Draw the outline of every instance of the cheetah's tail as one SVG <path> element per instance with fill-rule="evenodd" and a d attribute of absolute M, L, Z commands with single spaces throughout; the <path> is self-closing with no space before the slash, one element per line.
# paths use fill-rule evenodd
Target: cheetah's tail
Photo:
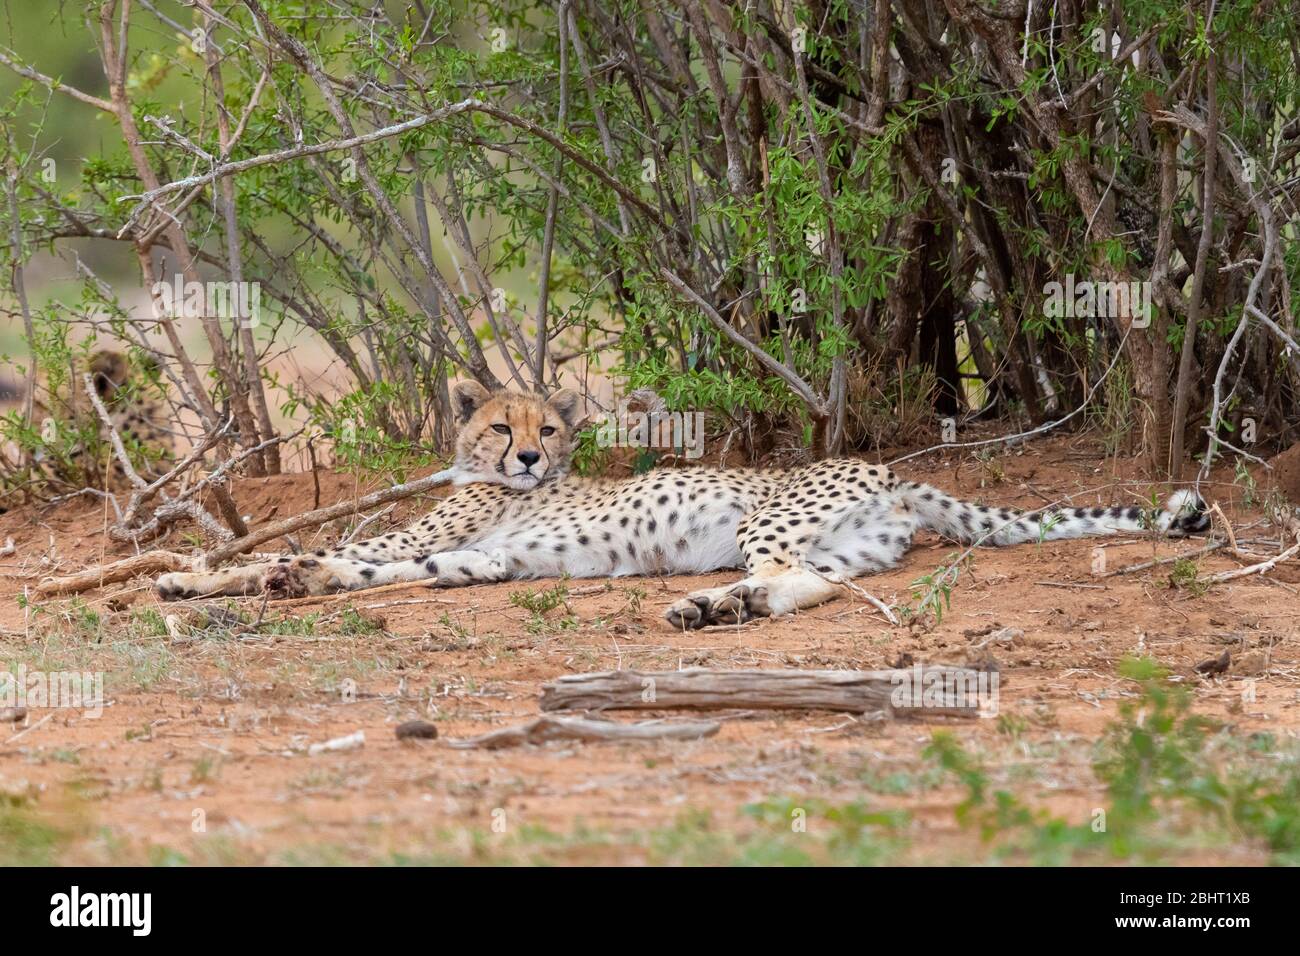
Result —
<path fill-rule="evenodd" d="M 1012 508 L 993 508 L 958 500 L 933 487 L 905 481 L 899 486 L 904 500 L 918 514 L 920 526 L 961 542 L 994 546 L 1155 530 L 1173 536 L 1184 536 L 1205 531 L 1210 525 L 1204 501 L 1192 491 L 1181 490 L 1174 493 L 1162 509 L 1153 512 L 1139 507 L 1048 508 L 1029 514 Z"/>

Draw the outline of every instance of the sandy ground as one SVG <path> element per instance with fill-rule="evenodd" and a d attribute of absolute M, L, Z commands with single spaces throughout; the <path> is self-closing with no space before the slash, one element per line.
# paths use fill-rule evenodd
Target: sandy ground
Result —
<path fill-rule="evenodd" d="M 1296 566 L 1214 587 L 1170 585 L 1170 566 L 1103 579 L 1092 574 L 1099 544 L 1109 569 L 1193 550 L 1201 544 L 1134 537 L 981 550 L 953 588 L 949 610 L 934 628 L 895 627 L 853 595 L 789 618 L 683 634 L 668 629 L 661 612 L 683 592 L 735 579 L 732 572 L 689 578 L 568 581 L 550 610 L 531 610 L 556 581 L 436 591 L 419 587 L 283 607 L 254 598 L 223 602 L 225 618 L 156 603 L 145 581 L 88 592 L 79 599 L 29 604 L 20 596 L 35 580 L 129 553 L 106 540 L 104 505 L 86 501 L 0 514 L 0 540 L 12 536 L 16 553 L 0 560 L 0 667 L 105 672 L 103 715 L 39 707 L 0 729 L 0 861 L 101 863 L 492 862 L 983 862 L 997 858 L 1007 833 L 985 839 L 954 812 L 966 792 L 923 753 L 936 731 L 950 733 L 985 767 L 992 784 L 1071 824 L 1085 824 L 1108 799 L 1092 768 L 1095 744 L 1136 688 L 1116 668 L 1125 655 L 1152 655 L 1195 693 L 1195 712 L 1221 722 L 1234 739 L 1292 740 L 1299 725 Z M 877 720 L 824 712 L 720 712 L 721 732 L 696 742 L 556 743 L 494 751 L 452 749 L 446 742 L 531 719 L 543 684 L 563 674 L 630 668 L 880 668 L 902 663 L 991 663 L 1001 678 L 998 717 L 978 720 Z M 983 460 L 932 455 L 899 470 L 984 502 L 1034 507 L 1067 496 L 1075 505 L 1150 501 L 1148 486 L 1126 480 L 1130 463 L 1103 461 L 1094 441 L 1076 435 Z M 1266 863 L 1268 849 L 1244 835 L 1212 838 L 1171 818 L 1165 863 Z M 312 506 L 317 494 L 312 475 L 241 481 L 232 490 L 241 510 L 258 522 Z M 900 608 L 912 602 L 912 585 L 959 549 L 924 534 L 899 569 L 858 582 Z M 1278 538 L 1230 475 L 1209 488 L 1244 539 Z M 318 474 L 324 502 L 365 490 L 348 475 Z M 398 741 L 395 726 L 418 717 L 438 727 L 438 740 Z M 308 746 L 363 731 L 358 749 L 311 755 Z M 1228 673 L 1205 680 L 1192 668 L 1229 650 Z M 1243 563 L 1217 553 L 1196 560 L 1199 577 Z M 186 551 L 196 544 L 176 531 L 164 547 Z M 303 546 L 330 542 L 342 529 L 330 525 Z M 977 646 L 1000 627 L 1015 629 L 982 649 Z M 169 631 L 157 613 L 177 615 Z"/>

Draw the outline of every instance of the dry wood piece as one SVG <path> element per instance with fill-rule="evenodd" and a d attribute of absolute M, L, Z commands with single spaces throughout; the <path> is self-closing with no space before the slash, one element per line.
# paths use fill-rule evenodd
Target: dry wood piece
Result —
<path fill-rule="evenodd" d="M 320 743 L 311 744 L 308 749 L 308 753 L 313 756 L 325 753 L 349 751 L 361 748 L 365 743 L 365 734 L 363 730 L 359 730 L 352 734 L 336 738 Z"/>
<path fill-rule="evenodd" d="M 1262 575 L 1272 570 L 1279 564 L 1300 553 L 1300 520 L 1290 514 L 1278 513 L 1274 517 L 1284 526 L 1283 538 L 1293 538 L 1295 543 L 1280 553 L 1268 559 L 1246 567 L 1217 573 L 1202 579 L 1207 583 L 1220 583 L 1255 574 Z"/>
<path fill-rule="evenodd" d="M 280 599 L 269 602 L 269 606 L 275 610 L 317 604 L 333 604 L 359 600 L 359 591 L 345 591 L 327 595 L 311 595 L 299 598 Z M 365 589 L 364 594 L 367 599 L 381 593 L 418 588 L 430 588 L 437 580 L 436 576 L 413 582 L 401 582 Z M 262 595 L 248 595 L 261 600 L 266 598 Z"/>
<path fill-rule="evenodd" d="M 726 708 L 827 710 L 857 713 L 878 712 L 899 716 L 976 715 L 997 691 L 998 675 L 966 668 L 917 665 L 909 668 L 875 671 L 790 670 L 720 670 L 700 668 L 661 672 L 618 671 L 563 676 L 544 685 L 540 706 L 543 711 L 625 709 Z"/>
<path fill-rule="evenodd" d="M 36 586 L 35 593 L 37 597 L 49 597 L 62 594 L 75 593 L 131 579 L 140 574 L 156 574 L 164 572 L 193 570 L 194 560 L 178 553 L 165 551 L 153 551 L 130 557 L 102 566 L 97 566 L 70 575 L 47 579 Z"/>
<path fill-rule="evenodd" d="M 449 746 L 459 749 L 497 749 L 560 739 L 569 739 L 589 741 L 622 741 L 659 739 L 692 740 L 715 735 L 721 727 L 717 721 L 669 721 L 654 720 L 628 724 L 574 717 L 543 716 L 525 724 L 494 731 L 470 738 L 448 741 Z"/>
<path fill-rule="evenodd" d="M 1110 570 L 1095 576 L 1103 578 L 1133 573 L 1155 567 L 1190 559 L 1212 553 L 1226 546 L 1229 542 L 1220 540 L 1215 540 L 1198 549 L 1191 551 Z"/>

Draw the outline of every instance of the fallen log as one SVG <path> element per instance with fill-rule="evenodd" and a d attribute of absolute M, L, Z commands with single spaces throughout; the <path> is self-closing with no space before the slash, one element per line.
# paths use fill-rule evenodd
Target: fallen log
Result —
<path fill-rule="evenodd" d="M 527 723 L 490 732 L 475 737 L 448 741 L 449 746 L 459 749 L 496 749 L 563 739 L 590 741 L 620 741 L 660 739 L 693 740 L 715 735 L 721 727 L 716 721 L 678 721 L 670 722 L 654 720 L 628 724 L 574 717 L 543 716 Z"/>
<path fill-rule="evenodd" d="M 76 593 L 131 579 L 138 575 L 193 570 L 195 563 L 194 559 L 175 552 L 163 551 L 150 551 L 101 566 L 97 566 L 69 575 L 46 579 L 34 587 L 35 596 L 44 598 L 71 593 Z"/>
<path fill-rule="evenodd" d="M 719 670 L 703 668 L 656 672 L 620 671 L 566 675 L 544 685 L 540 705 L 541 711 L 609 710 L 717 709 L 721 708 L 823 710 L 857 713 L 883 713 L 888 716 L 975 716 L 997 710 L 998 673 L 948 666 L 919 666 L 877 671 L 818 670 Z"/>

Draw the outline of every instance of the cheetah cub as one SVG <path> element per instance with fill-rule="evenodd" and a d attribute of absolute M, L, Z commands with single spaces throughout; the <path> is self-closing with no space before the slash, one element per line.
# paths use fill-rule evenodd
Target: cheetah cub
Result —
<path fill-rule="evenodd" d="M 1036 514 L 964 503 L 926 485 L 899 479 L 890 468 L 854 459 L 827 460 L 788 470 L 664 470 L 619 480 L 584 480 L 567 474 L 582 402 L 575 392 L 563 389 L 547 399 L 504 392 L 491 393 L 472 381 L 452 390 L 459 426 L 454 467 L 456 491 L 407 529 L 335 549 L 207 573 L 170 573 L 158 579 L 157 590 L 164 599 L 268 591 L 284 596 L 314 595 L 401 582 L 427 581 L 432 586 L 452 587 L 524 578 L 691 574 L 743 566 L 747 573 L 738 583 L 697 591 L 674 603 L 665 614 L 672 627 L 692 628 L 785 614 L 826 601 L 841 589 L 837 581 L 893 567 L 909 547 L 916 529 L 925 527 L 957 541 L 995 545 L 1136 532 L 1151 528 L 1180 537 L 1209 527 L 1201 500 L 1181 491 L 1153 515 L 1135 507 L 1052 509 Z"/>

